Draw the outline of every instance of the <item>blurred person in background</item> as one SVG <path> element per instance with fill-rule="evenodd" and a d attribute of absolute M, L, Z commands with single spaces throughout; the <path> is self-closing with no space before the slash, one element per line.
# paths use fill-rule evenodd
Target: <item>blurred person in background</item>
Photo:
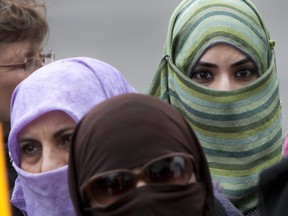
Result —
<path fill-rule="evenodd" d="M 10 128 L 10 103 L 12 93 L 17 84 L 27 77 L 34 71 L 43 65 L 46 56 L 42 54 L 43 45 L 48 34 L 48 25 L 46 17 L 46 9 L 44 3 L 33 0 L 0 0 L 0 82 L 0 120 L 3 124 L 5 141 L 6 143 Z M 10 162 L 7 147 L 6 150 L 7 166 L 8 172 L 10 189 L 12 189 L 16 178 L 16 174 Z M 17 214 L 16 209 L 13 209 L 15 215 Z M 52 55 L 46 57 L 52 58 Z"/>

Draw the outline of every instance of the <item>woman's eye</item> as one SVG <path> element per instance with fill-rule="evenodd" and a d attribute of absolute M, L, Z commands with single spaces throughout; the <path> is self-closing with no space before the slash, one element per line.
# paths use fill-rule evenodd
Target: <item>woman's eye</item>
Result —
<path fill-rule="evenodd" d="M 66 134 L 68 135 L 63 135 L 62 139 L 62 143 L 61 143 L 63 147 L 67 148 L 71 148 L 70 147 L 72 140 L 72 134 Z"/>
<path fill-rule="evenodd" d="M 236 73 L 235 76 L 235 77 L 242 78 L 248 77 L 251 73 L 251 71 L 244 69 L 246 70 L 242 70 Z"/>
<path fill-rule="evenodd" d="M 30 144 L 26 144 L 27 145 L 23 145 L 21 148 L 22 152 L 27 155 L 31 155 L 35 154 L 40 151 L 42 150 L 37 146 Z"/>
<path fill-rule="evenodd" d="M 209 80 L 213 79 L 213 75 L 209 72 L 202 71 L 198 72 L 196 71 L 195 73 L 194 71 L 191 77 L 191 79 L 204 80 Z"/>
<path fill-rule="evenodd" d="M 242 78 L 243 79 L 251 77 L 253 75 L 257 76 L 255 72 L 249 69 L 244 69 L 242 70 L 241 70 L 235 73 L 234 76 L 234 77 L 238 78 Z"/>

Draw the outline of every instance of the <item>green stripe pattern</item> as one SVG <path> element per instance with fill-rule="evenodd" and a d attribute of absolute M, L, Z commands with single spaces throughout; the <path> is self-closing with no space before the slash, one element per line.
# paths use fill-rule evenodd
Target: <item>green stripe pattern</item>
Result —
<path fill-rule="evenodd" d="M 279 85 L 276 72 L 275 57 L 269 34 L 258 12 L 250 2 L 243 0 L 184 0 L 175 10 L 170 20 L 164 54 L 154 78 L 148 89 L 148 93 L 158 97 L 175 107 L 187 120 L 197 135 L 206 154 L 209 164 L 212 177 L 214 182 L 219 182 L 223 193 L 243 212 L 255 207 L 258 203 L 256 192 L 259 173 L 265 168 L 270 166 L 280 160 L 282 156 L 282 148 L 281 109 L 279 97 Z M 260 77 L 252 83 L 240 89 L 232 91 L 218 91 L 209 89 L 189 79 L 191 69 L 207 49 L 217 43 L 225 43 L 238 48 L 256 62 L 260 70 Z"/>

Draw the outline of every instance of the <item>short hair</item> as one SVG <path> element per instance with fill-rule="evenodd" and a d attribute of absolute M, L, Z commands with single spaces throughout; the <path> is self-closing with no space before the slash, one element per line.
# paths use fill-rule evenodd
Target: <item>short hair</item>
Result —
<path fill-rule="evenodd" d="M 48 22 L 46 16 L 46 7 L 44 2 L 39 2 L 36 0 L 0 0 L 0 43 L 5 42 L 11 43 L 14 42 L 20 42 L 26 40 L 30 40 L 36 43 L 42 43 L 48 34 L 49 29 Z"/>

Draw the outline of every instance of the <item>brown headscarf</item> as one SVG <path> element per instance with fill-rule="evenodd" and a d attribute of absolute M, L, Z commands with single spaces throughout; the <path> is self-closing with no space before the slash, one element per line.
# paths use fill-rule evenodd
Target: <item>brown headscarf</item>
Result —
<path fill-rule="evenodd" d="M 120 216 L 141 215 L 158 215 L 173 216 L 177 215 L 186 216 L 190 215 L 205 216 L 212 215 L 214 207 L 213 189 L 206 159 L 200 146 L 199 142 L 194 133 L 179 113 L 167 104 L 154 97 L 140 94 L 125 94 L 125 95 L 113 97 L 98 105 L 85 116 L 79 124 L 76 130 L 71 149 L 69 165 L 69 188 L 74 206 L 78 215 L 95 215 L 99 216 L 114 215 Z M 103 209 L 95 209 L 92 211 L 84 211 L 88 206 L 84 201 L 80 188 L 89 178 L 96 174 L 111 170 L 124 168 L 129 169 L 143 166 L 148 161 L 167 154 L 179 152 L 194 155 L 196 172 L 197 183 L 189 183 L 186 185 L 156 186 L 148 185 L 134 189 L 121 197 L 120 199 Z"/>

